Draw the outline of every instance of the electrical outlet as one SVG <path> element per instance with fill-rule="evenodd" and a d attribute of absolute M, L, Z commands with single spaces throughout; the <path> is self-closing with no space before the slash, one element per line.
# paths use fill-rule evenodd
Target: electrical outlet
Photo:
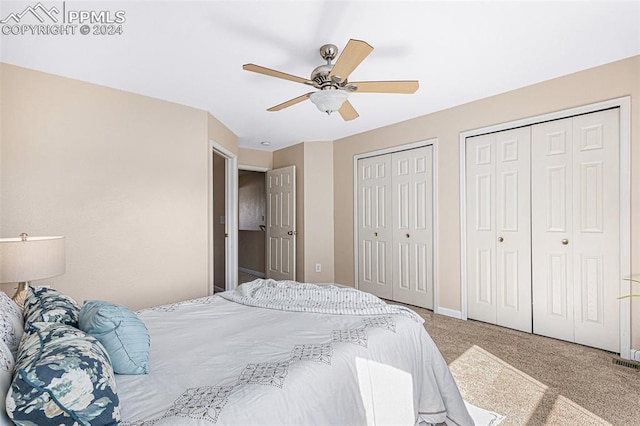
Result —
<path fill-rule="evenodd" d="M 319 263 L 315 264 L 315 272 L 319 273 L 320 271 L 321 273 L 321 265 L 322 264 Z"/>

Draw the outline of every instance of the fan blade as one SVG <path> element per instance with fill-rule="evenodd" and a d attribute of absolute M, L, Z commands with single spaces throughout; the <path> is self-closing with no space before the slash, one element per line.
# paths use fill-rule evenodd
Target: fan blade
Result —
<path fill-rule="evenodd" d="M 355 93 L 396 93 L 411 94 L 416 92 L 419 87 L 418 81 L 413 80 L 409 81 L 378 81 L 356 82 L 349 82 L 346 87 L 355 86 L 356 88 Z"/>
<path fill-rule="evenodd" d="M 359 115 L 350 102 L 348 100 L 343 103 L 343 104 L 339 111 L 340 114 L 345 121 L 350 121 L 359 117 Z"/>
<path fill-rule="evenodd" d="M 278 105 L 272 107 L 266 110 L 271 112 L 278 111 L 296 104 L 308 99 L 312 92 L 310 92 L 292 99 Z"/>
<path fill-rule="evenodd" d="M 374 48 L 367 43 L 360 40 L 350 39 L 335 63 L 329 75 L 330 78 L 336 77 L 341 81 L 347 80 L 348 77 L 355 68 L 370 54 L 373 49 Z"/>
<path fill-rule="evenodd" d="M 299 77 L 285 73 L 267 68 L 253 64 L 246 64 L 242 66 L 244 70 L 250 71 L 274 77 L 296 82 L 304 84 L 313 85 L 313 83 L 309 80 Z"/>

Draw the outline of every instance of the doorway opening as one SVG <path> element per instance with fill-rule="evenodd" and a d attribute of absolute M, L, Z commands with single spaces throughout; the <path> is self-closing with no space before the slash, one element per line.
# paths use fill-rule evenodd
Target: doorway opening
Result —
<path fill-rule="evenodd" d="M 265 171 L 243 170 L 238 170 L 238 210 L 239 214 L 238 249 L 238 284 L 243 283 L 266 277 L 266 269 L 265 265 L 266 257 L 266 175 Z"/>
<path fill-rule="evenodd" d="M 227 233 L 226 230 L 226 212 L 225 208 L 226 192 L 226 159 L 215 151 L 212 152 L 213 175 L 213 251 L 213 277 L 214 293 L 221 292 L 226 290 L 226 250 L 225 243 Z"/>

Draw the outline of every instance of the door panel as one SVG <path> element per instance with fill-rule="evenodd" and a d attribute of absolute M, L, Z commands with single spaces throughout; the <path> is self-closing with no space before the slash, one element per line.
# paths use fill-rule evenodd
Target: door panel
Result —
<path fill-rule="evenodd" d="M 390 223 L 391 217 L 391 201 L 388 197 L 391 190 L 391 163 L 390 156 L 378 156 L 358 160 L 358 237 L 359 251 L 358 260 L 358 288 L 382 298 L 392 299 L 392 271 L 390 245 L 392 235 Z"/>
<path fill-rule="evenodd" d="M 620 197 L 619 174 L 619 109 L 614 109 L 573 118 L 573 156 L 575 189 L 573 202 L 574 216 L 573 238 L 569 243 L 573 248 L 575 315 L 575 342 L 619 353 L 619 304 L 620 262 L 619 243 L 620 237 L 619 214 Z"/>
<path fill-rule="evenodd" d="M 531 263 L 530 186 L 530 128 L 522 128 L 496 133 L 496 165 L 495 169 L 496 195 L 495 199 L 496 237 L 496 324 L 528 332 L 532 331 L 531 308 Z"/>
<path fill-rule="evenodd" d="M 278 280 L 295 280 L 296 245 L 295 212 L 295 165 L 284 168 L 268 171 L 266 175 L 267 187 L 267 255 L 266 276 Z"/>
<path fill-rule="evenodd" d="M 532 126 L 532 169 L 531 174 L 532 202 L 532 254 L 533 298 L 533 333 L 570 341 L 574 341 L 574 328 L 573 324 L 574 300 L 572 250 L 574 245 L 562 244 L 571 238 L 571 231 L 573 224 L 572 197 L 573 189 L 572 158 L 571 149 L 573 137 L 572 118 Z"/>
<path fill-rule="evenodd" d="M 393 268 L 394 272 L 393 289 L 393 300 L 422 307 L 433 310 L 433 150 L 432 145 L 391 154 L 392 170 L 392 182 L 394 191 L 393 206 Z"/>
<path fill-rule="evenodd" d="M 495 324 L 497 316 L 495 289 L 496 285 L 495 254 L 497 239 L 495 224 L 495 160 L 496 134 L 489 134 L 466 139 L 466 184 L 467 190 L 466 197 L 467 215 L 466 220 L 467 248 L 466 259 L 468 299 L 468 317 L 474 319 Z"/>

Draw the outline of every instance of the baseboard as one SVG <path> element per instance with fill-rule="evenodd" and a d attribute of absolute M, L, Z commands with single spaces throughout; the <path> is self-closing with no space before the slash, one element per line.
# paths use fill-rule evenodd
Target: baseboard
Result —
<path fill-rule="evenodd" d="M 266 278 L 266 276 L 264 272 L 260 272 L 249 269 L 248 268 L 238 267 L 238 270 L 245 273 L 256 276 L 260 278 Z"/>
<path fill-rule="evenodd" d="M 458 319 L 462 319 L 462 313 L 459 311 L 441 307 L 437 307 L 435 311 L 435 313 L 450 317 L 452 317 Z"/>

